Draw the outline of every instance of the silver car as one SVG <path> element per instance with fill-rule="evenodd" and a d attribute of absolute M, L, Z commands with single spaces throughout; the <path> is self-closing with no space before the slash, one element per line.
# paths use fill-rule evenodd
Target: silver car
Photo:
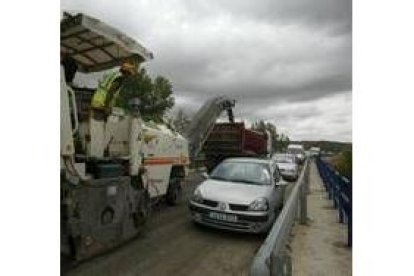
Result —
<path fill-rule="evenodd" d="M 283 206 L 284 192 L 286 183 L 281 178 L 276 163 L 271 160 L 266 160 L 254 158 L 231 158 L 225 160 L 217 166 L 207 178 L 196 189 L 189 203 L 189 207 L 193 221 L 197 223 L 219 228 L 245 232 L 266 232 L 272 225 Z"/>
<path fill-rule="evenodd" d="M 282 153 L 277 154 L 273 155 L 273 159 L 276 163 L 283 178 L 289 181 L 295 181 L 298 179 L 299 175 L 299 169 L 294 155 Z"/>

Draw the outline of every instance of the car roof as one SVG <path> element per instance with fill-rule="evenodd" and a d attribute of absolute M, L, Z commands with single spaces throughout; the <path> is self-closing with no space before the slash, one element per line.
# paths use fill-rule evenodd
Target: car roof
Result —
<path fill-rule="evenodd" d="M 247 157 L 234 157 L 232 158 L 228 158 L 223 161 L 224 162 L 238 162 L 253 163 L 266 164 L 270 164 L 274 161 L 270 159 L 259 158 Z"/>

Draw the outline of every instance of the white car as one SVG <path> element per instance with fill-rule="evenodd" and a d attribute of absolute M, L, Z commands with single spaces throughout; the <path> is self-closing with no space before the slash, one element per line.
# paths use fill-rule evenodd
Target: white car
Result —
<path fill-rule="evenodd" d="M 282 176 L 285 180 L 291 181 L 295 181 L 298 179 L 299 175 L 299 169 L 294 155 L 290 154 L 274 154 L 273 159 L 276 163 Z"/>
<path fill-rule="evenodd" d="M 298 164 L 303 164 L 306 158 L 306 157 L 303 145 L 297 144 L 290 144 L 287 149 L 287 153 L 296 155 L 297 159 L 297 161 L 300 163 Z"/>
<path fill-rule="evenodd" d="M 312 157 L 316 157 L 320 155 L 320 151 L 321 151 L 319 147 L 313 147 L 311 148 L 310 149 L 310 154 Z"/>

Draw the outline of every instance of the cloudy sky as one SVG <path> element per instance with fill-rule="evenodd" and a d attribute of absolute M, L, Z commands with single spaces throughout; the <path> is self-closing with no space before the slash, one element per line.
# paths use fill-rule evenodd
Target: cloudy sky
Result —
<path fill-rule="evenodd" d="M 352 138 L 352 0 L 206 0 L 133 0 L 109 1 L 61 0 L 61 10 L 86 13 L 114 26 L 140 42 L 154 53 L 154 59 L 145 65 L 150 73 L 164 75 L 173 83 L 177 106 L 192 112 L 196 111 L 207 98 L 217 95 L 227 95 L 235 98 L 237 102 L 235 113 L 238 118 L 248 121 L 264 119 L 275 123 L 279 130 L 287 134 L 293 140 L 332 140 L 350 142 Z"/>

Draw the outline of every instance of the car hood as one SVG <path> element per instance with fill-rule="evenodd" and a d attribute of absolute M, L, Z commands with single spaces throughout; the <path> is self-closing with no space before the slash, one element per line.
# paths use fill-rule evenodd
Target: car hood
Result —
<path fill-rule="evenodd" d="M 255 200 L 261 197 L 269 197 L 271 189 L 273 189 L 272 185 L 254 185 L 243 183 L 222 181 L 218 180 L 208 179 L 201 184 L 198 188 L 204 198 L 217 201 L 238 204 L 243 204 L 247 205 L 251 203 Z"/>

